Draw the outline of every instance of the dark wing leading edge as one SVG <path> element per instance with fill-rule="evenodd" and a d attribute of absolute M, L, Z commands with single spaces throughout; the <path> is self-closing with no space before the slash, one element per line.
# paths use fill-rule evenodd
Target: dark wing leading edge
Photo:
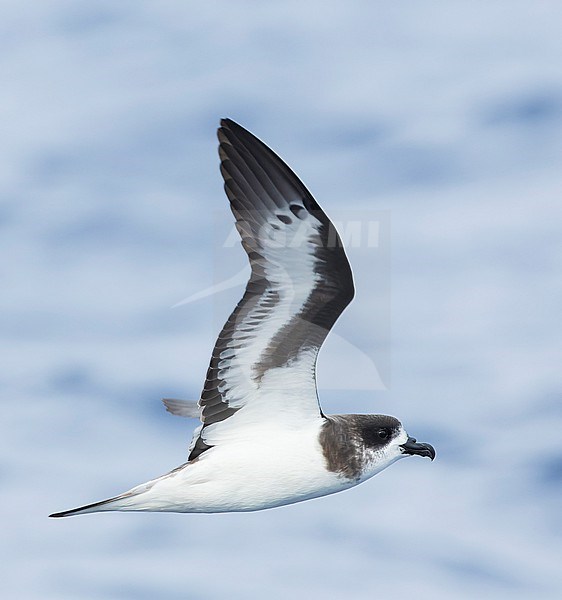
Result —
<path fill-rule="evenodd" d="M 243 297 L 225 324 L 215 344 L 200 401 L 202 425 L 195 432 L 190 449 L 189 461 L 223 440 L 243 437 L 245 427 L 255 428 L 264 423 L 292 423 L 321 416 L 316 394 L 315 369 L 317 354 L 330 329 L 354 295 L 352 273 L 340 239 L 332 223 L 299 179 L 277 155 L 251 133 L 229 119 L 223 119 L 218 132 L 221 171 L 238 231 L 251 265 L 251 275 Z"/>

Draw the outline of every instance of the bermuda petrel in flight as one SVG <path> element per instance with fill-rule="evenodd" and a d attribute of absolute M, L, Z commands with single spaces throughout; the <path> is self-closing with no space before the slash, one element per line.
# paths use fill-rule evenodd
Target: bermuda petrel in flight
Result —
<path fill-rule="evenodd" d="M 244 128 L 229 119 L 223 119 L 218 132 L 220 161 L 225 190 L 252 270 L 243 297 L 226 322 L 216 342 L 197 409 L 201 422 L 193 436 L 187 461 L 167 474 L 142 484 L 116 497 L 51 515 L 56 517 L 105 511 L 229 512 L 262 510 L 330 494 L 358 485 L 406 455 L 435 456 L 433 446 L 415 441 L 395 417 L 372 414 L 324 415 L 318 403 L 316 384 L 316 357 L 329 331 L 354 295 L 352 272 L 335 227 L 297 176 L 272 150 Z M 192 415 L 189 404 L 166 402 L 171 412 Z"/>

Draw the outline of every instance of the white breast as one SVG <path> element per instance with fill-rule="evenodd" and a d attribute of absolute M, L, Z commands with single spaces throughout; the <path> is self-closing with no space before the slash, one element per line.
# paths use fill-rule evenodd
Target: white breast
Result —
<path fill-rule="evenodd" d="M 197 459 L 180 470 L 156 480 L 150 490 L 136 497 L 137 501 L 147 505 L 146 510 L 189 512 L 210 512 L 251 511 L 279 506 L 329 494 L 354 486 L 358 483 L 326 470 L 326 463 L 317 437 L 322 423 L 320 418 L 316 423 L 304 430 L 296 427 L 291 431 L 273 429 L 247 431 L 247 436 L 238 436 L 239 441 L 224 444 L 208 450 Z"/>

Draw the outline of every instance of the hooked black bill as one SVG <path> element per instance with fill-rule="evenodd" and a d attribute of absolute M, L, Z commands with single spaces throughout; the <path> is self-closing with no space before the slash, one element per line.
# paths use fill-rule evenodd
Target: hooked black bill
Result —
<path fill-rule="evenodd" d="M 413 455 L 417 455 L 430 458 L 433 461 L 436 455 L 435 450 L 430 444 L 426 443 L 419 443 L 414 437 L 409 437 L 407 441 L 399 447 L 402 448 L 404 454 Z"/>

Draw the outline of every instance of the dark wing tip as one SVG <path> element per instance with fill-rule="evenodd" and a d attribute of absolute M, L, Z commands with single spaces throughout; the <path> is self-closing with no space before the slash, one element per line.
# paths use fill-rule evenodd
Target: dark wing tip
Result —
<path fill-rule="evenodd" d="M 242 126 L 237 123 L 231 119 L 226 117 L 220 119 L 220 126 L 226 128 L 238 128 L 243 129 Z"/>
<path fill-rule="evenodd" d="M 66 511 L 55 513 L 50 514 L 49 517 L 50 518 L 58 518 L 65 517 L 71 515 L 73 511 L 71 509 L 70 511 Z"/>
<path fill-rule="evenodd" d="M 93 512 L 100 512 L 98 509 L 99 507 L 111 504 L 116 501 L 136 494 L 129 492 L 124 493 L 124 494 L 78 507 L 73 509 L 68 510 L 56 513 L 52 513 L 49 517 L 53 518 L 57 518 L 64 517 L 81 514 L 85 514 Z"/>
<path fill-rule="evenodd" d="M 238 145 L 241 141 L 244 144 L 257 145 L 257 148 L 261 150 L 274 155 L 276 159 L 280 161 L 286 167 L 282 160 L 262 141 L 247 129 L 236 122 L 228 118 L 222 118 L 220 121 L 220 126 L 217 131 L 218 137 L 220 142 L 226 142 L 232 144 L 234 140 L 238 139 Z"/>
<path fill-rule="evenodd" d="M 92 508 L 106 504 L 112 500 L 106 500 L 90 504 L 76 508 L 68 510 L 50 514 L 48 518 L 58 518 L 81 514 L 85 511 L 87 511 Z"/>
<path fill-rule="evenodd" d="M 220 121 L 220 126 L 217 130 L 217 135 L 219 142 L 219 155 L 221 152 L 221 148 L 223 144 L 227 143 L 231 143 L 228 138 L 228 133 L 233 134 L 231 133 L 236 132 L 236 128 L 238 128 L 238 131 L 243 129 L 242 127 L 230 119 L 226 118 L 222 118 Z M 221 162 L 225 157 L 221 156 Z"/>
<path fill-rule="evenodd" d="M 220 126 L 218 130 L 219 135 L 225 130 L 229 130 L 234 132 L 247 131 L 243 127 L 234 121 L 228 118 L 220 118 Z"/>

